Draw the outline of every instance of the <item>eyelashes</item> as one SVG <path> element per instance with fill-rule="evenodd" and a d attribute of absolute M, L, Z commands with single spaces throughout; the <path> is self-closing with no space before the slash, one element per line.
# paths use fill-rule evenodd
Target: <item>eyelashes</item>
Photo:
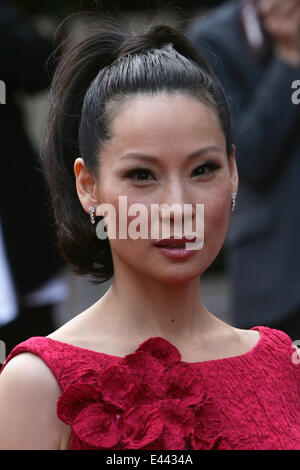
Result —
<path fill-rule="evenodd" d="M 147 177 L 151 176 L 154 180 L 155 179 L 154 177 L 151 169 L 143 166 L 140 167 L 138 166 L 126 172 L 125 177 L 138 181 L 148 181 Z M 209 170 L 209 172 L 204 173 L 205 176 L 216 170 L 220 168 L 220 165 L 218 165 L 212 162 L 207 163 L 199 166 L 193 170 L 192 174 L 198 170 L 202 170 L 205 168 Z M 134 178 L 137 174 L 138 178 Z M 195 175 L 198 176 L 200 175 Z"/>
<path fill-rule="evenodd" d="M 140 166 L 142 167 L 137 166 L 137 167 L 134 168 L 125 173 L 125 176 L 126 178 L 140 181 L 147 180 L 146 178 L 143 178 L 143 176 L 147 176 L 151 175 L 153 177 L 152 171 L 149 168 Z M 140 178 L 134 178 L 137 174 Z"/>
<path fill-rule="evenodd" d="M 221 166 L 215 162 L 209 161 L 204 164 L 199 166 L 194 170 L 192 171 L 194 172 L 199 169 L 206 168 L 209 170 L 209 174 L 221 168 Z"/>
<path fill-rule="evenodd" d="M 136 166 L 136 167 L 130 170 L 125 173 L 125 178 L 131 179 L 135 181 L 151 181 L 147 178 L 150 176 L 154 179 L 155 179 L 152 171 L 150 168 L 143 166 Z M 208 169 L 209 171 L 205 173 L 200 174 L 196 174 L 196 176 L 200 176 L 204 174 L 204 176 L 206 176 L 221 168 L 221 166 L 212 161 L 208 161 L 208 162 L 195 168 L 192 173 L 193 174 L 199 170 Z M 139 176 L 136 179 L 135 176 Z"/>

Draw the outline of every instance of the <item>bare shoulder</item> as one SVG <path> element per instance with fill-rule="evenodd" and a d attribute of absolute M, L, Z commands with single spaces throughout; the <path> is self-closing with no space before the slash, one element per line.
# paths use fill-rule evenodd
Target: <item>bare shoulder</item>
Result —
<path fill-rule="evenodd" d="M 233 329 L 237 335 L 238 335 L 241 346 L 241 347 L 246 350 L 243 352 L 248 352 L 256 346 L 260 340 L 261 336 L 260 332 L 257 330 L 248 330 L 236 328 L 233 328 Z"/>
<path fill-rule="evenodd" d="M 56 403 L 61 391 L 56 379 L 46 364 L 37 356 L 29 352 L 23 352 L 14 357 L 7 363 L 0 376 L 0 449 L 54 449 L 67 448 L 68 432 L 67 426 L 58 419 L 56 412 Z"/>
<path fill-rule="evenodd" d="M 19 354 L 18 354 L 9 361 L 4 368 L 0 376 L 0 385 L 4 383 L 9 383 L 12 379 L 15 384 L 19 383 L 34 389 L 31 391 L 37 390 L 41 387 L 50 387 L 59 391 L 59 387 L 52 373 L 46 364 L 37 355 L 30 352 L 24 352 Z"/>

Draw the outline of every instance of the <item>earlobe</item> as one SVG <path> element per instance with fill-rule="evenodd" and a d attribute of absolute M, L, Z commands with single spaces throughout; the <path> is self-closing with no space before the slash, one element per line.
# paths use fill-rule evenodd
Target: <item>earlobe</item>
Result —
<path fill-rule="evenodd" d="M 233 186 L 233 192 L 237 193 L 238 187 L 238 172 L 236 162 L 236 147 L 233 143 L 232 145 L 232 151 L 229 162 L 230 166 L 230 171 L 232 179 Z"/>
<path fill-rule="evenodd" d="M 232 149 L 231 158 L 234 159 L 235 159 L 236 153 L 236 148 L 235 144 L 232 144 Z"/>

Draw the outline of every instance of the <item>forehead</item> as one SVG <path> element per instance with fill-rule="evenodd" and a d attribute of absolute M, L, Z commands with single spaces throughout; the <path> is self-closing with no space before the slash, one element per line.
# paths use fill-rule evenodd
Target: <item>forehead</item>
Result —
<path fill-rule="evenodd" d="M 192 96 L 175 93 L 169 94 L 162 93 L 155 95 L 135 95 L 124 100 L 112 122 L 112 139 L 109 145 L 113 146 L 118 155 L 126 150 L 138 151 L 163 153 L 170 152 L 176 153 L 192 151 L 202 146 L 217 145 L 225 149 L 226 145 L 226 140 L 218 119 L 216 112 L 213 107 Z"/>

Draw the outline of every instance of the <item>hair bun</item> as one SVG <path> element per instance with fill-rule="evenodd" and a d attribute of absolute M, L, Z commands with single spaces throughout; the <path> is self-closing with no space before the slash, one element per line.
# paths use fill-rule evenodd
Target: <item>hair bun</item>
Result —
<path fill-rule="evenodd" d="M 165 24 L 154 24 L 147 30 L 141 34 L 133 32 L 130 36 L 123 40 L 115 59 L 116 60 L 129 54 L 142 53 L 148 51 L 146 50 L 160 49 L 168 45 L 174 49 L 179 53 L 192 60 L 190 43 L 188 49 L 186 46 L 188 40 L 180 31 L 176 30 L 173 26 Z"/>

